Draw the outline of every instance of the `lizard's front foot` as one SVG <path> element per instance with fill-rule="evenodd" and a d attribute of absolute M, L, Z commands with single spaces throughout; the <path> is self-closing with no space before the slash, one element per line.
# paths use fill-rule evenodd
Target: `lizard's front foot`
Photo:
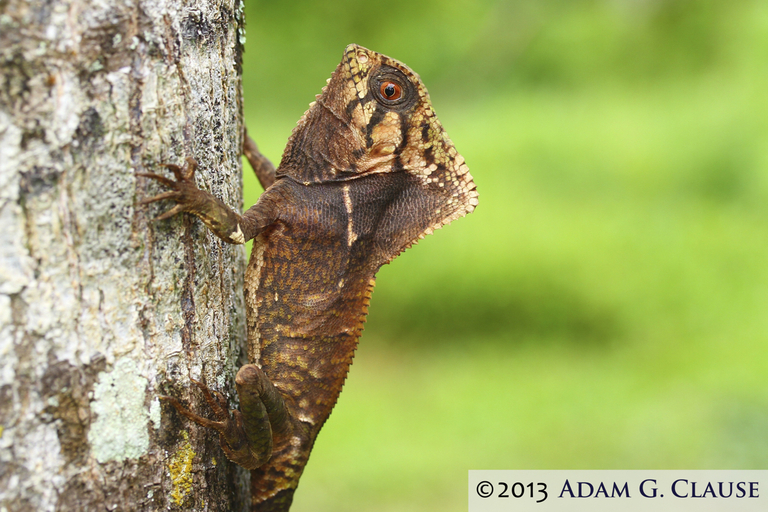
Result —
<path fill-rule="evenodd" d="M 201 202 L 200 197 L 203 192 L 199 190 L 194 181 L 194 174 L 198 164 L 194 158 L 188 156 L 186 163 L 183 167 L 173 164 L 164 163 L 159 165 L 164 166 L 172 171 L 176 179 L 175 181 L 154 173 L 137 173 L 138 176 L 150 178 L 155 180 L 166 186 L 169 190 L 150 198 L 140 201 L 140 204 L 144 205 L 163 200 L 170 199 L 174 200 L 177 204 L 170 210 L 157 217 L 155 220 L 163 220 L 171 217 L 183 211 L 187 211 L 195 214 L 194 205 Z M 206 201 L 203 196 L 202 201 Z"/>
<path fill-rule="evenodd" d="M 169 179 L 161 175 L 153 173 L 137 173 L 137 175 L 155 180 L 159 182 L 170 190 L 139 202 L 143 205 L 167 199 L 171 199 L 177 203 L 173 208 L 158 216 L 155 220 L 163 220 L 171 217 L 181 212 L 187 212 L 195 215 L 203 221 L 215 234 L 228 243 L 239 244 L 246 243 L 240 224 L 240 216 L 220 200 L 208 193 L 199 189 L 195 184 L 194 175 L 197 165 L 196 159 L 188 157 L 183 167 L 173 164 L 161 164 L 173 172 L 175 180 Z"/>
<path fill-rule="evenodd" d="M 184 407 L 178 400 L 172 397 L 163 396 L 159 397 L 174 406 L 178 412 L 201 426 L 216 430 L 219 434 L 222 448 L 228 459 L 248 469 L 255 469 L 269 460 L 272 454 L 274 436 L 279 442 L 290 432 L 291 423 L 282 397 L 266 376 L 257 366 L 249 364 L 241 367 L 236 377 L 236 386 L 242 409 L 228 412 L 227 401 L 221 394 L 209 389 L 206 384 L 193 380 L 203 393 L 205 399 L 215 414 L 216 421 L 198 415 Z"/>

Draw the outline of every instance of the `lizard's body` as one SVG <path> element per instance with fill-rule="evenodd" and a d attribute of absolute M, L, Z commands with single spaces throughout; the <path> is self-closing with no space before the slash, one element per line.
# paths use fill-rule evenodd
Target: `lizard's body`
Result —
<path fill-rule="evenodd" d="M 349 245 L 347 225 L 354 224 L 354 216 L 346 211 L 343 199 L 345 186 L 342 182 L 331 186 L 304 186 L 289 179 L 277 181 L 280 192 L 308 206 L 306 210 L 290 210 L 256 239 L 246 274 L 245 285 L 249 339 L 248 347 L 261 353 L 249 355 L 249 360 L 259 361 L 265 374 L 286 399 L 286 406 L 304 428 L 294 435 L 296 444 L 274 455 L 269 463 L 253 471 L 252 484 L 262 494 L 283 479 L 282 467 L 295 467 L 297 481 L 309 454 L 309 449 L 320 429 L 332 410 L 347 374 L 361 332 L 373 286 L 375 273 L 383 259 L 372 249 L 371 235 L 361 229 L 357 239 Z M 363 181 L 380 181 L 384 176 L 370 176 Z M 283 283 L 296 283 L 292 288 Z"/>
<path fill-rule="evenodd" d="M 251 470 L 253 510 L 287 510 L 315 439 L 338 398 L 361 333 L 377 270 L 425 235 L 474 209 L 478 198 L 470 173 L 435 117 L 427 94 L 417 75 L 398 61 L 352 44 L 331 79 L 294 130 L 277 171 L 252 148 L 245 151 L 266 189 L 256 204 L 240 217 L 216 199 L 193 186 L 194 161 L 184 170 L 172 165 L 177 181 L 150 174 L 173 190 L 146 201 L 172 198 L 179 204 L 161 218 L 184 210 L 198 216 L 221 238 L 234 244 L 256 238 L 245 278 L 249 364 L 239 370 L 236 381 L 241 407 L 229 417 L 224 399 L 202 388 L 219 421 L 211 421 L 186 410 L 175 399 L 167 399 L 191 420 L 219 431 L 225 453 L 232 460 Z"/>

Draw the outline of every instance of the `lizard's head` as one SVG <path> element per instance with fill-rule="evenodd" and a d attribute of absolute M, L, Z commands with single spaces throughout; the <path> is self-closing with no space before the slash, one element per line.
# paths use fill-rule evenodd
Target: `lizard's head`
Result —
<path fill-rule="evenodd" d="M 457 213 L 450 220 L 472 211 L 478 202 L 474 183 L 462 156 L 458 154 L 435 114 L 427 91 L 417 74 L 404 64 L 394 59 L 351 43 L 345 50 L 343 58 L 326 85 L 296 126 L 286 148 L 278 174 L 289 175 L 301 182 L 308 183 L 348 180 L 375 173 L 406 172 L 419 179 L 424 186 L 439 190 Z"/>

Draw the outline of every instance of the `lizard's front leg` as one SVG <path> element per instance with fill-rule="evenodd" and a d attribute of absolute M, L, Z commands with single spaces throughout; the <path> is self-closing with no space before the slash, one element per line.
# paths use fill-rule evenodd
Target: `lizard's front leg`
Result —
<path fill-rule="evenodd" d="M 247 132 L 244 128 L 243 152 L 250 164 L 257 178 L 261 185 L 265 190 L 271 186 L 275 180 L 276 169 L 270 160 L 260 153 L 258 147 L 251 137 L 248 136 Z"/>
<path fill-rule="evenodd" d="M 276 219 L 281 201 L 280 192 L 276 190 L 263 194 L 259 201 L 241 216 L 219 199 L 197 187 L 193 177 L 198 164 L 194 158 L 188 157 L 183 167 L 173 164 L 161 164 L 172 171 L 176 179 L 170 179 L 156 173 L 138 173 L 136 175 L 153 179 L 170 189 L 158 195 L 141 201 L 142 205 L 171 198 L 178 204 L 154 220 L 164 220 L 182 212 L 190 213 L 200 218 L 211 231 L 224 241 L 233 244 L 242 244 L 256 236 Z M 267 159 L 266 164 L 271 165 Z"/>
<path fill-rule="evenodd" d="M 173 164 L 160 164 L 171 170 L 175 176 L 175 181 L 154 173 L 137 173 L 138 176 L 151 178 L 165 185 L 169 190 L 151 198 L 143 200 L 139 204 L 147 204 L 166 199 L 173 199 L 177 204 L 173 208 L 156 218 L 156 220 L 164 220 L 182 212 L 192 213 L 198 217 L 218 236 L 228 243 L 239 244 L 246 243 L 242 228 L 241 216 L 236 213 L 219 199 L 206 192 L 199 189 L 195 184 L 194 175 L 197 165 L 196 159 L 188 157 L 184 168 Z"/>

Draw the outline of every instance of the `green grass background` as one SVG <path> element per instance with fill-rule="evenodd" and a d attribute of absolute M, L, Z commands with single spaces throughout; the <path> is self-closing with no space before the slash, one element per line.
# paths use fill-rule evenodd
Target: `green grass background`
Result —
<path fill-rule="evenodd" d="M 422 241 L 380 271 L 366 330 L 341 399 L 321 434 L 296 496 L 294 511 L 465 511 L 467 469 L 768 468 L 768 3 L 763 0 L 434 0 L 250 2 L 246 1 L 247 37 L 244 70 L 246 125 L 264 153 L 277 163 L 290 131 L 338 63 L 345 45 L 353 41 L 401 60 L 418 72 L 429 88 L 436 112 L 473 173 L 481 199 L 477 211 Z M 246 167 L 246 207 L 262 192 Z"/>

